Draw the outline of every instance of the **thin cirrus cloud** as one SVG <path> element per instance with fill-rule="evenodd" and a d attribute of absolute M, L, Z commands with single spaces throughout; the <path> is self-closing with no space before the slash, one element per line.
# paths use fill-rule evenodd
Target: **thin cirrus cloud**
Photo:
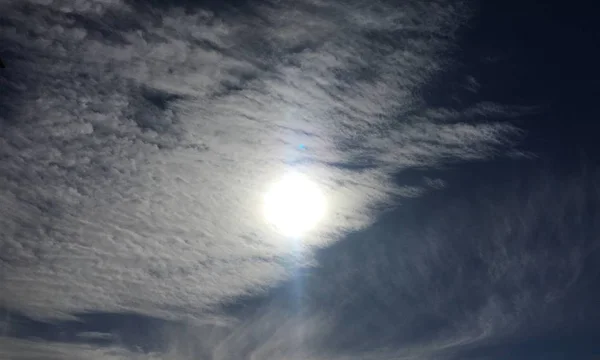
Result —
<path fill-rule="evenodd" d="M 445 197 L 428 194 L 421 199 L 408 200 L 402 217 L 381 217 L 382 226 L 364 231 L 330 247 L 316 257 L 320 265 L 287 282 L 284 286 L 240 313 L 226 308 L 222 316 L 232 315 L 236 319 L 226 324 L 200 324 L 129 318 L 113 328 L 110 338 L 103 333 L 95 339 L 113 339 L 107 345 L 95 346 L 73 340 L 72 334 L 56 334 L 60 331 L 78 329 L 65 322 L 51 326 L 52 331 L 39 331 L 43 338 L 37 341 L 23 339 L 17 325 L 24 320 L 13 319 L 12 339 L 0 340 L 5 354 L 20 354 L 18 359 L 60 358 L 137 359 L 367 359 L 502 359 L 509 353 L 519 357 L 542 353 L 553 359 L 564 358 L 565 350 L 560 343 L 583 334 L 571 333 L 580 324 L 597 320 L 596 299 L 580 297 L 580 289 L 596 279 L 583 274 L 597 259 L 597 246 L 592 242 L 598 230 L 597 214 L 590 216 L 587 209 L 600 201 L 597 185 L 598 173 L 554 178 L 547 174 L 530 178 L 525 182 L 513 181 L 494 189 L 481 189 Z M 588 333 L 587 338 L 567 350 L 577 358 L 577 351 L 596 343 Z M 559 340 L 539 330 L 554 331 L 567 325 L 571 330 Z M 81 321 L 92 324 L 90 315 L 81 315 Z M 135 327 L 145 333 L 144 337 L 136 338 Z M 94 333 L 87 331 L 75 335 L 82 338 Z M 425 227 L 414 219 L 428 219 Z"/>
<path fill-rule="evenodd" d="M 94 360 L 113 360 L 136 359 L 136 355 L 118 348 L 110 349 L 99 349 L 91 346 L 83 345 L 62 344 L 50 343 L 43 343 L 33 340 L 19 340 L 0 338 L 0 356 L 6 359 L 17 360 L 32 360 L 36 359 L 53 360 L 72 360 L 84 358 Z M 144 357 L 138 356 L 137 359 L 153 359 L 145 354 Z"/>
<path fill-rule="evenodd" d="M 598 229 L 598 213 L 590 214 L 587 210 L 600 202 L 596 173 L 583 173 L 570 177 L 554 177 L 547 173 L 530 177 L 525 181 L 511 181 L 492 190 L 480 187 L 473 191 L 442 197 L 428 194 L 422 199 L 408 200 L 401 216 L 382 217 L 380 226 L 362 232 L 330 247 L 317 256 L 318 266 L 287 282 L 284 286 L 253 306 L 231 325 L 179 326 L 166 325 L 157 327 L 164 345 L 161 354 L 170 359 L 240 359 L 503 359 L 508 354 L 525 358 L 543 355 L 547 358 L 560 359 L 571 353 L 575 358 L 597 347 L 593 335 L 577 332 L 581 325 L 590 326 L 599 317 L 595 304 L 599 295 L 583 298 L 580 291 L 596 281 L 591 269 L 598 256 L 594 242 Z M 427 219 L 426 227 L 414 219 Z M 556 333 L 566 327 L 570 330 L 563 333 Z"/>
<path fill-rule="evenodd" d="M 161 4 L 141 1 L 9 0 L 0 3 L 2 55 L 9 68 L 1 73 L 0 168 L 2 304 L 7 308 L 38 319 L 66 319 L 85 311 L 134 312 L 166 318 L 203 318 L 205 310 L 243 295 L 257 294 L 289 277 L 287 263 L 296 249 L 264 227 L 256 206 L 266 184 L 291 165 L 309 172 L 326 191 L 333 211 L 316 234 L 306 238 L 307 247 L 332 245 L 342 233 L 367 227 L 374 219 L 373 208 L 399 195 L 414 196 L 421 188 L 399 187 L 392 178 L 397 171 L 412 166 L 435 166 L 450 162 L 489 158 L 515 138 L 517 129 L 499 119 L 523 110 L 490 103 L 476 104 L 460 112 L 430 107 L 419 97 L 419 89 L 450 63 L 455 31 L 468 19 L 469 9 L 461 3 L 407 1 L 400 7 L 384 2 L 346 1 L 333 3 L 316 1 L 245 2 L 240 9 L 185 3 Z"/>

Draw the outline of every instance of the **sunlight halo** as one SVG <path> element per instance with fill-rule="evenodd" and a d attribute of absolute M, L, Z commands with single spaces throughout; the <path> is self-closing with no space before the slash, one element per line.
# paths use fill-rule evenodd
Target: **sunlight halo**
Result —
<path fill-rule="evenodd" d="M 273 183 L 264 196 L 263 209 L 265 218 L 267 222 L 283 235 L 296 237 L 304 234 L 308 231 L 314 228 L 324 215 L 326 209 L 325 198 L 318 185 L 303 174 L 295 172 L 290 172 L 281 177 L 279 180 Z"/>

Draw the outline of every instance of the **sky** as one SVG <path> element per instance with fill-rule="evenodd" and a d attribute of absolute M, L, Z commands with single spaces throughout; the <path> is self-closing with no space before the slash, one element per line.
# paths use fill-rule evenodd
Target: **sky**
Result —
<path fill-rule="evenodd" d="M 393 360 L 598 359 L 600 348 L 594 336 L 600 329 L 598 279 L 600 275 L 600 206 L 597 89 L 600 82 L 600 35 L 592 7 L 548 1 L 543 6 L 529 1 L 255 0 L 0 0 L 0 121 L 0 360 L 236 359 Z M 299 237 L 284 236 L 266 225 L 259 204 L 272 181 L 291 169 L 306 174 L 321 188 L 327 199 L 327 213 L 314 230 Z"/>

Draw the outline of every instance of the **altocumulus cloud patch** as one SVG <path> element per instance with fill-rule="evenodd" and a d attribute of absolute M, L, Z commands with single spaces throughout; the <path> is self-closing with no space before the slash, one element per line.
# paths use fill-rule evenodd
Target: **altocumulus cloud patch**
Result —
<path fill-rule="evenodd" d="M 160 327 L 165 340 L 167 357 L 185 359 L 197 356 L 212 359 L 256 358 L 263 359 L 500 359 L 506 356 L 559 359 L 569 356 L 584 359 L 598 349 L 592 338 L 599 315 L 595 305 L 599 294 L 580 296 L 596 279 L 598 254 L 594 236 L 598 231 L 598 211 L 588 212 L 599 204 L 597 173 L 585 173 L 570 177 L 546 175 L 529 176 L 525 181 L 510 181 L 493 189 L 482 187 L 444 195 L 428 194 L 419 199 L 404 201 L 404 209 L 397 213 L 379 218 L 377 225 L 348 237 L 317 254 L 318 267 L 300 273 L 261 301 L 249 305 L 233 326 L 175 327 Z"/>
<path fill-rule="evenodd" d="M 453 2 L 407 2 L 399 7 L 388 2 L 344 1 L 335 3 L 314 1 L 249 2 L 221 9 L 205 5 L 118 1 L 5 1 L 0 4 L 2 57 L 11 67 L 0 72 L 0 157 L 2 304 L 35 318 L 67 318 L 81 311 L 130 311 L 167 318 L 202 318 L 205 310 L 238 296 L 257 293 L 286 279 L 294 247 L 265 227 L 257 207 L 265 185 L 292 165 L 310 174 L 326 190 L 332 212 L 305 242 L 307 249 L 332 244 L 343 232 L 365 228 L 377 213 L 371 210 L 398 196 L 418 194 L 420 188 L 400 187 L 392 182 L 394 173 L 410 166 L 436 166 L 450 162 L 488 158 L 513 140 L 518 131 L 504 122 L 486 121 L 486 116 L 514 116 L 514 109 L 497 104 L 477 104 L 463 110 L 466 121 L 458 122 L 462 112 L 430 107 L 417 95 L 420 88 L 450 63 L 455 31 L 470 16 L 467 7 Z"/>

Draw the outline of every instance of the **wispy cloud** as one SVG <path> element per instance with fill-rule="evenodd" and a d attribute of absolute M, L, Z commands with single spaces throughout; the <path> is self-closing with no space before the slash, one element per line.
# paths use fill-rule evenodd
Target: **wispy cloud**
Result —
<path fill-rule="evenodd" d="M 523 110 L 488 103 L 476 104 L 461 111 L 430 107 L 418 95 L 420 88 L 452 61 L 447 52 L 455 45 L 454 33 L 470 14 L 462 3 L 407 1 L 401 7 L 384 2 L 343 1 L 339 2 L 301 1 L 247 2 L 244 10 L 179 3 L 154 5 L 150 2 L 109 0 L 4 1 L 0 4 L 2 56 L 8 68 L 0 73 L 0 195 L 1 301 L 8 308 L 39 318 L 68 318 L 75 313 L 89 311 L 129 311 L 167 318 L 202 318 L 206 309 L 245 294 L 257 294 L 287 279 L 294 247 L 264 227 L 256 206 L 267 183 L 291 165 L 307 171 L 326 189 L 333 212 L 318 232 L 306 239 L 306 247 L 331 245 L 342 232 L 363 228 L 374 220 L 373 208 L 398 195 L 412 196 L 421 189 L 397 187 L 391 176 L 403 168 L 488 158 L 512 143 L 518 131 L 507 123 L 494 120 Z"/>
<path fill-rule="evenodd" d="M 118 348 L 99 348 L 91 346 L 83 345 L 48 343 L 32 340 L 24 340 L 6 339 L 0 337 L 0 356 L 5 359 L 16 360 L 74 360 L 78 359 L 103 360 L 149 360 L 160 359 L 162 358 L 151 354 L 138 354 Z"/>
<path fill-rule="evenodd" d="M 251 307 L 238 318 L 238 323 L 228 327 L 208 326 L 170 329 L 164 332 L 168 358 L 187 359 L 199 354 L 208 359 L 418 359 L 501 358 L 506 354 L 500 345 L 512 346 L 513 355 L 539 348 L 551 358 L 560 358 L 566 349 L 558 349 L 552 333 L 568 324 L 591 325 L 598 317 L 593 298 L 581 299 L 580 291 L 594 281 L 594 276 L 584 275 L 583 269 L 593 267 L 599 256 L 595 236 L 598 232 L 598 214 L 588 212 L 600 202 L 596 174 L 552 178 L 545 175 L 531 177 L 525 182 L 510 182 L 493 190 L 480 188 L 471 193 L 440 197 L 431 195 L 406 203 L 411 209 L 380 219 L 382 223 L 320 253 L 318 266 L 291 280 L 257 305 Z M 571 345 L 569 353 L 576 355 L 576 349 Z M 414 219 L 428 222 L 424 226 Z M 424 200 L 428 206 L 418 206 Z M 583 341 L 589 348 L 589 339 Z"/>

